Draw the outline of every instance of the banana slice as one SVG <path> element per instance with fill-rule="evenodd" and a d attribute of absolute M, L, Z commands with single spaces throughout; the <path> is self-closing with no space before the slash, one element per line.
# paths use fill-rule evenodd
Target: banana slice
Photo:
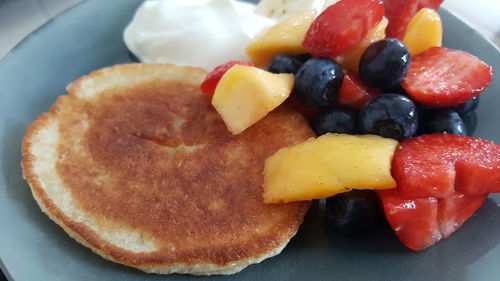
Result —
<path fill-rule="evenodd" d="M 317 13 L 320 13 L 324 8 L 326 2 L 336 2 L 336 0 L 261 0 L 257 6 L 255 12 L 258 14 L 271 18 L 281 20 L 293 16 L 298 13 L 302 12 L 306 10 L 313 10 Z"/>

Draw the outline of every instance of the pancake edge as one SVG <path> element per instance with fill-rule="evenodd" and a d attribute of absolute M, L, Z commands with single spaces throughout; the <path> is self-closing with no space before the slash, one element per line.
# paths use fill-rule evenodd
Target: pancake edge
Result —
<path fill-rule="evenodd" d="M 22 143 L 22 152 L 23 158 L 21 162 L 24 178 L 29 185 L 34 198 L 42 211 L 53 221 L 58 225 L 72 238 L 102 257 L 114 262 L 139 269 L 148 273 L 167 274 L 175 273 L 197 275 L 209 275 L 220 274 L 224 275 L 237 273 L 252 264 L 259 263 L 265 259 L 278 255 L 296 234 L 303 219 L 309 208 L 310 204 L 305 204 L 301 210 L 302 220 L 298 221 L 296 229 L 288 238 L 274 248 L 256 257 L 243 259 L 223 265 L 214 263 L 206 263 L 190 264 L 186 263 L 166 264 L 159 262 L 148 262 L 134 256 L 130 256 L 131 252 L 101 239 L 99 235 L 84 224 L 71 220 L 56 205 L 44 190 L 43 185 L 35 171 L 35 166 L 37 162 L 36 156 L 31 152 L 32 141 L 51 121 L 51 117 L 58 113 L 58 101 L 56 101 L 46 113 L 41 113 L 26 130 Z M 135 73 L 144 68 L 156 68 L 163 71 L 167 67 L 171 71 L 182 70 L 189 74 L 189 81 L 178 80 L 185 83 L 201 83 L 207 73 L 203 69 L 190 67 L 179 67 L 167 64 L 138 64 L 124 64 L 101 69 L 81 77 L 67 86 L 68 96 L 75 95 L 84 99 L 79 93 L 85 91 L 87 79 L 105 76 L 116 71 L 120 73 L 131 71 Z M 151 77 L 145 76 L 144 81 L 151 80 Z"/>

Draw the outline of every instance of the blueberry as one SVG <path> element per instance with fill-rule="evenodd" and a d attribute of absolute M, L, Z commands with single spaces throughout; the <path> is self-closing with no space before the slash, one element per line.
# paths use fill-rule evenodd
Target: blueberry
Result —
<path fill-rule="evenodd" d="M 274 73 L 291 73 L 295 74 L 302 64 L 302 62 L 292 56 L 283 54 L 279 54 L 274 57 L 271 61 L 268 66 L 268 71 Z"/>
<path fill-rule="evenodd" d="M 361 58 L 359 68 L 360 77 L 364 84 L 368 86 L 383 89 L 388 89 L 399 84 L 408 72 L 410 64 L 410 54 L 407 48 L 400 40 L 390 38 L 375 42 L 366 49 Z"/>
<path fill-rule="evenodd" d="M 479 101 L 479 96 L 475 96 L 465 103 L 460 105 L 453 108 L 459 115 L 463 115 L 471 111 L 476 109 L 478 105 Z"/>
<path fill-rule="evenodd" d="M 389 93 L 380 95 L 373 98 L 364 106 L 360 112 L 358 119 L 358 126 L 361 132 L 361 133 L 376 134 L 384 137 L 393 138 L 401 141 L 407 138 L 414 136 L 418 127 L 418 117 L 417 108 L 414 102 L 407 97 L 402 95 Z"/>
<path fill-rule="evenodd" d="M 320 114 L 311 124 L 312 128 L 318 136 L 328 133 L 335 133 L 356 134 L 356 116 L 352 113 L 348 111 L 340 109 L 330 109 Z"/>
<path fill-rule="evenodd" d="M 312 58 L 312 55 L 309 53 L 303 53 L 305 54 L 300 54 L 295 56 L 295 58 L 301 62 L 301 63 L 305 63 L 308 60 Z"/>
<path fill-rule="evenodd" d="M 383 89 L 383 92 L 388 93 L 393 93 L 403 95 L 411 98 L 406 91 L 400 84 L 397 84 L 385 89 Z"/>
<path fill-rule="evenodd" d="M 352 191 L 340 194 L 327 198 L 326 203 L 326 207 L 328 223 L 334 228 L 345 232 L 354 233 L 364 232 L 373 228 L 383 221 L 383 214 L 379 199 L 377 197 L 374 191 L 370 190 L 352 190 Z"/>
<path fill-rule="evenodd" d="M 343 80 L 344 75 L 339 65 L 329 58 L 325 57 L 313 57 L 303 64 L 301 68 L 297 72 L 295 78 L 295 86 L 294 91 L 297 97 L 305 104 L 312 107 L 326 106 L 332 103 L 332 101 L 336 99 Z"/>
<path fill-rule="evenodd" d="M 451 109 L 447 108 L 438 111 L 431 117 L 427 120 L 423 126 L 423 131 L 429 134 L 432 133 L 441 133 L 445 132 L 451 134 L 461 135 L 463 136 L 467 135 L 467 129 L 462 119 L 458 113 Z"/>
<path fill-rule="evenodd" d="M 477 116 L 475 111 L 470 111 L 461 116 L 461 117 L 463 121 L 466 126 L 467 130 L 467 134 L 468 136 L 472 136 L 473 135 L 477 125 Z"/>

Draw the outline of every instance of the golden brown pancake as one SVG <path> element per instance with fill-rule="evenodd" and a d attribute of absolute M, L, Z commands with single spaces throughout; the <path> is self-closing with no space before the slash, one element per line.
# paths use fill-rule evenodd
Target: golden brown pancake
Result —
<path fill-rule="evenodd" d="M 209 97 L 201 93 L 198 86 L 207 74 L 202 69 L 156 64 L 129 64 L 102 69 L 81 78 L 68 86 L 68 94 L 60 97 L 47 113 L 42 114 L 27 130 L 23 143 L 23 170 L 34 196 L 43 211 L 72 237 L 105 258 L 149 272 L 161 273 L 226 274 L 237 272 L 249 265 L 279 253 L 297 231 L 309 206 L 309 202 L 298 202 L 287 204 L 264 204 L 261 190 L 264 160 L 280 148 L 301 142 L 313 135 L 306 122 L 297 112 L 285 107 L 279 108 L 240 135 L 232 136 L 210 103 Z"/>

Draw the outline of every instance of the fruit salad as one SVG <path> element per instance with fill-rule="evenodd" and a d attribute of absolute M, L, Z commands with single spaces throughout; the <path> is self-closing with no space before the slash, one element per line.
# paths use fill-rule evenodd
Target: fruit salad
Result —
<path fill-rule="evenodd" d="M 223 119 L 231 133 L 238 134 L 262 119 L 266 114 L 282 104 L 295 107 L 308 121 L 318 137 L 288 148 L 283 148 L 267 159 L 264 171 L 263 198 L 269 204 L 325 198 L 329 222 L 339 229 L 367 231 L 383 214 L 402 243 L 414 250 L 422 250 L 451 235 L 480 207 L 489 193 L 500 192 L 500 146 L 489 141 L 471 137 L 475 124 L 471 123 L 480 95 L 493 79 L 491 67 L 473 55 L 461 50 L 453 50 L 442 46 L 442 25 L 437 9 L 443 0 L 339 0 L 325 9 L 297 10 L 254 38 L 245 49 L 250 60 L 223 62 L 210 73 L 201 87 L 205 94 L 212 96 L 212 103 Z"/>

